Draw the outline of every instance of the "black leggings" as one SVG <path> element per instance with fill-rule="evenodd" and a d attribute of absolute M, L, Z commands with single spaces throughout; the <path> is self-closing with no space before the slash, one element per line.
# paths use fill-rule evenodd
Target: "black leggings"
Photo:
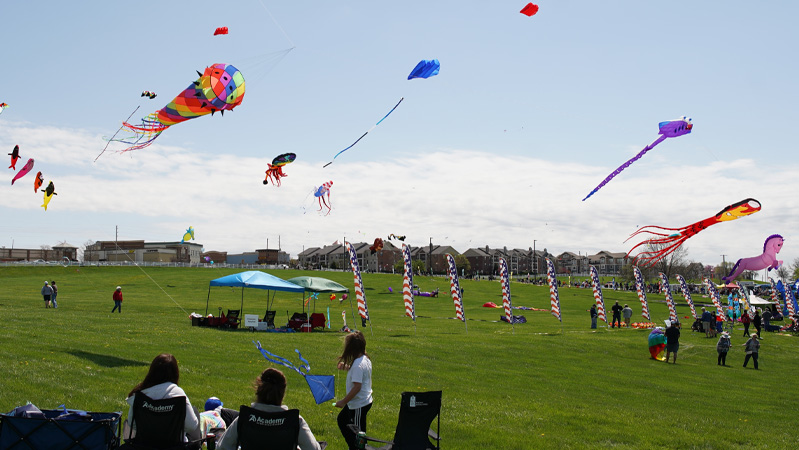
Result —
<path fill-rule="evenodd" d="M 726 365 L 726 362 L 727 352 L 719 352 L 718 355 L 718 364 Z"/>
<path fill-rule="evenodd" d="M 750 358 L 751 357 L 754 363 L 754 368 L 758 370 L 758 353 L 754 352 L 756 353 L 748 354 L 745 357 L 743 367 L 747 367 L 746 366 Z"/>
<path fill-rule="evenodd" d="M 750 337 L 749 334 L 749 329 L 750 323 L 744 323 L 744 337 Z"/>
<path fill-rule="evenodd" d="M 357 438 L 356 433 L 351 430 L 348 425 L 352 424 L 356 425 L 359 430 L 363 432 L 367 431 L 366 426 L 367 422 L 366 421 L 367 414 L 372 405 L 371 403 L 363 407 L 354 409 L 350 409 L 347 405 L 343 407 L 337 418 L 338 425 L 343 436 L 350 450 L 357 450 Z"/>

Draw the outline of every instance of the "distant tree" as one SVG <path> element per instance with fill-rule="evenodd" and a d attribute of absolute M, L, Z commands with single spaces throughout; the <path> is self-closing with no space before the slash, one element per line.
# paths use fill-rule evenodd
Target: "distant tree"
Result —
<path fill-rule="evenodd" d="M 790 272 L 788 268 L 784 265 L 775 270 L 777 276 L 781 279 L 785 281 L 787 281 L 790 274 Z"/>
<path fill-rule="evenodd" d="M 790 268 L 792 274 L 792 278 L 795 279 L 799 278 L 799 257 L 795 258 Z"/>
<path fill-rule="evenodd" d="M 330 262 L 328 266 L 329 266 L 330 269 L 336 270 L 339 268 L 338 265 L 337 261 L 334 260 Z"/>
<path fill-rule="evenodd" d="M 471 265 L 469 261 L 465 256 L 461 254 L 454 257 L 455 261 L 456 269 L 458 272 L 458 274 L 464 273 L 464 271 L 469 272 L 471 269 Z"/>
<path fill-rule="evenodd" d="M 723 262 L 715 267 L 714 270 L 715 277 L 719 282 L 723 281 L 720 279 L 728 274 L 729 274 L 731 270 L 734 265 L 732 262 Z"/>

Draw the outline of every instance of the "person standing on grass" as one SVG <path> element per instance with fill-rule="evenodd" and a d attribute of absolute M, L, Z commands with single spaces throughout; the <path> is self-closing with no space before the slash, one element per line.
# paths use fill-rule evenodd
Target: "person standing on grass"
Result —
<path fill-rule="evenodd" d="M 700 308 L 702 311 L 701 318 L 703 329 L 705 333 L 707 338 L 711 337 L 711 325 L 712 317 L 711 313 L 707 311 L 705 307 Z"/>
<path fill-rule="evenodd" d="M 665 332 L 666 340 L 666 362 L 668 363 L 670 355 L 673 353 L 673 363 L 676 364 L 676 360 L 679 347 L 680 330 L 676 322 L 671 322 L 669 328 L 667 328 Z"/>
<path fill-rule="evenodd" d="M 346 394 L 344 398 L 335 403 L 335 407 L 342 408 L 337 418 L 339 428 L 350 450 L 357 450 L 357 434 L 348 427 L 352 423 L 362 432 L 367 432 L 367 414 L 372 406 L 372 366 L 370 358 L 365 351 L 366 345 L 365 337 L 361 332 L 356 330 L 346 336 L 344 343 L 344 349 L 342 354 L 339 358 L 338 369 L 347 371 L 346 382 Z"/>
<path fill-rule="evenodd" d="M 589 311 L 590 312 L 591 322 L 591 329 L 596 329 L 597 327 L 597 319 L 598 315 L 596 305 L 594 305 L 596 304 L 592 305 Z"/>
<path fill-rule="evenodd" d="M 113 294 L 113 298 L 115 305 L 111 312 L 112 314 L 117 308 L 119 309 L 119 313 L 121 313 L 121 307 L 123 300 L 122 290 L 121 286 L 117 286 Z"/>
<path fill-rule="evenodd" d="M 731 346 L 730 336 L 728 332 L 724 331 L 721 335 L 717 344 L 718 360 L 718 365 L 726 366 L 726 360 L 727 354 Z"/>
<path fill-rule="evenodd" d="M 743 310 L 741 318 L 741 322 L 744 326 L 744 332 L 743 337 L 748 337 L 749 335 L 749 329 L 751 322 L 751 318 L 748 312 L 748 311 Z"/>
<path fill-rule="evenodd" d="M 619 329 L 621 327 L 620 322 L 621 324 L 621 312 L 623 308 L 620 306 L 618 301 L 616 301 L 614 306 L 612 308 L 612 315 L 613 313 L 612 322 L 612 328 L 614 328 L 618 325 Z"/>
<path fill-rule="evenodd" d="M 43 294 L 43 299 L 45 303 L 45 308 L 50 308 L 51 304 L 51 299 L 53 291 L 48 281 L 45 281 L 41 291 L 42 296 Z"/>
<path fill-rule="evenodd" d="M 624 320 L 624 324 L 625 322 L 627 328 L 629 329 L 631 325 L 631 319 L 633 312 L 633 310 L 627 305 L 629 304 L 625 304 L 623 309 L 622 311 Z"/>
<path fill-rule="evenodd" d="M 753 324 L 757 331 L 758 339 L 760 338 L 761 334 L 761 328 L 762 318 L 760 314 L 761 310 L 762 309 L 758 308 L 752 321 Z"/>
<path fill-rule="evenodd" d="M 746 367 L 749 360 L 752 359 L 754 363 L 755 370 L 758 370 L 758 356 L 760 344 L 758 338 L 758 333 L 752 333 L 750 339 L 744 344 L 746 353 L 745 359 L 742 367 Z"/>
<path fill-rule="evenodd" d="M 58 307 L 56 299 L 58 291 L 55 280 L 54 279 L 51 283 L 52 294 L 51 299 L 53 308 L 58 308 Z"/>

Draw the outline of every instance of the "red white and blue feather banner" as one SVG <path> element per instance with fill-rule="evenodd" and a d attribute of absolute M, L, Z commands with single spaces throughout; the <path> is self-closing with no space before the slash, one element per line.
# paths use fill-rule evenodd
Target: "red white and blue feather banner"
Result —
<path fill-rule="evenodd" d="M 405 315 L 412 318 L 415 322 L 415 308 L 413 290 L 412 291 L 413 283 L 413 276 L 411 256 L 409 247 L 404 242 L 402 245 L 402 252 L 404 264 L 403 289 L 403 295 L 405 310 Z"/>
<path fill-rule="evenodd" d="M 668 279 L 664 273 L 660 272 L 659 275 L 661 279 L 662 288 L 667 304 L 669 311 L 669 320 L 672 321 L 676 320 L 677 318 L 675 303 L 671 292 L 670 285 Z"/>
<path fill-rule="evenodd" d="M 780 303 L 782 299 L 782 295 L 780 295 L 776 285 L 773 279 L 769 278 L 771 287 L 771 299 L 776 305 L 777 312 L 781 315 L 783 315 L 781 305 Z"/>
<path fill-rule="evenodd" d="M 647 320 L 651 321 L 646 295 L 646 289 L 642 273 L 638 267 L 634 266 L 634 271 L 635 285 L 638 297 L 641 303 L 642 311 L 642 317 Z"/>
<path fill-rule="evenodd" d="M 686 301 L 690 308 L 692 316 L 696 321 L 697 316 L 693 301 L 688 287 L 684 277 L 677 273 L 676 278 L 680 284 L 680 288 Z"/>
<path fill-rule="evenodd" d="M 362 281 L 356 252 L 349 242 L 345 242 L 345 247 L 349 254 L 354 280 L 354 286 L 356 295 L 358 311 L 362 319 L 369 320 L 369 315 Z"/>
<path fill-rule="evenodd" d="M 598 318 L 602 320 L 607 323 L 604 302 L 599 278 L 598 271 L 594 266 L 590 266 L 590 274 L 592 283 L 593 293 L 596 302 Z"/>
<path fill-rule="evenodd" d="M 789 317 L 793 317 L 796 313 L 795 297 L 791 285 L 787 284 L 785 287 L 785 295 L 786 307 Z M 795 281 L 794 285 L 795 287 L 797 283 Z"/>
<path fill-rule="evenodd" d="M 720 300 L 720 295 L 715 284 L 710 280 L 708 278 L 704 278 L 704 282 L 707 287 L 712 301 L 717 310 L 717 317 L 720 316 L 723 318 L 725 317 L 725 313 L 721 305 Z"/>
<path fill-rule="evenodd" d="M 512 307 L 509 280 L 509 273 L 507 264 L 504 258 L 499 258 L 499 266 L 500 278 L 502 289 L 503 304 L 506 320 L 507 318 L 508 323 L 513 323 Z"/>
<path fill-rule="evenodd" d="M 547 269 L 547 277 L 550 289 L 551 309 L 551 314 L 557 318 L 562 322 L 559 300 L 557 281 L 553 262 L 549 259 L 545 258 Z"/>
<path fill-rule="evenodd" d="M 458 275 L 454 257 L 450 254 L 446 254 L 448 266 L 448 273 L 450 281 L 451 290 L 451 294 L 455 307 L 457 318 L 465 323 L 465 317 L 463 309 L 463 301 L 459 284 Z"/>

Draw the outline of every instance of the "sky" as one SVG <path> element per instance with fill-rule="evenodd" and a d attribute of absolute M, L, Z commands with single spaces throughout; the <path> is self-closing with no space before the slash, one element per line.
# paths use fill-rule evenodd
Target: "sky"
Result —
<path fill-rule="evenodd" d="M 412 245 L 450 245 L 462 253 L 472 247 L 545 248 L 551 253 L 627 252 L 635 243 L 626 238 L 641 225 L 680 227 L 710 217 L 728 205 L 751 197 L 763 204 L 760 213 L 713 226 L 684 243 L 690 260 L 713 264 L 761 254 L 765 237 L 778 232 L 787 239 L 779 257 L 789 264 L 799 256 L 799 246 L 792 244 L 799 217 L 794 132 L 798 114 L 796 2 L 739 2 L 542 1 L 535 17 L 518 14 L 525 1 L 475 1 L 335 2 L 244 0 L 235 3 L 192 0 L 117 2 L 79 1 L 0 2 L 6 40 L 0 49 L 0 101 L 11 105 L 0 114 L 0 150 L 20 145 L 21 165 L 34 157 L 34 171 L 14 184 L 0 185 L 0 246 L 21 248 L 112 239 L 179 240 L 190 225 L 203 249 L 235 253 L 279 246 L 291 254 L 345 239 L 360 243 L 399 233 Z M 124 146 L 106 142 L 135 109 L 131 122 L 163 107 L 198 77 L 195 72 L 217 62 L 235 65 L 247 82 L 243 104 L 223 117 L 201 117 L 170 127 L 148 148 L 120 154 Z M 658 122 L 689 116 L 694 126 L 692 134 L 664 141 L 586 201 L 581 200 L 607 175 L 658 137 Z M 283 152 L 297 153 L 280 187 L 262 184 L 268 162 Z M 55 184 L 57 194 L 44 212 L 41 193 L 31 193 L 36 171 Z M 439 59 L 440 74 L 427 80 L 406 78 L 420 59 Z M 330 214 L 320 210 L 312 191 L 326 181 L 332 181 Z M 402 97 L 404 102 L 383 122 L 327 168 L 322 167 L 382 118 Z M 230 28 L 227 36 L 212 36 L 221 25 Z M 159 94 L 152 100 L 139 96 L 145 89 Z"/>

